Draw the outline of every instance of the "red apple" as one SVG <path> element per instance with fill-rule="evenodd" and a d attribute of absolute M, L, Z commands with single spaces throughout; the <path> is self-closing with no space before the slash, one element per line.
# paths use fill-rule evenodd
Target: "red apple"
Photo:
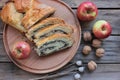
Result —
<path fill-rule="evenodd" d="M 21 41 L 16 43 L 15 43 L 13 47 L 12 53 L 13 57 L 17 58 L 18 59 L 23 59 L 27 58 L 30 54 L 31 48 L 30 50 L 30 46 L 27 42 Z"/>
<path fill-rule="evenodd" d="M 96 37 L 100 39 L 102 39 L 106 38 L 111 34 L 112 30 L 111 26 L 107 21 L 103 20 L 100 20 L 96 22 L 93 27 L 93 32 Z"/>
<path fill-rule="evenodd" d="M 82 21 L 89 21 L 95 19 L 98 14 L 98 10 L 95 4 L 89 1 L 85 2 L 84 2 L 80 4 L 77 10 L 77 14 L 78 18 Z"/>

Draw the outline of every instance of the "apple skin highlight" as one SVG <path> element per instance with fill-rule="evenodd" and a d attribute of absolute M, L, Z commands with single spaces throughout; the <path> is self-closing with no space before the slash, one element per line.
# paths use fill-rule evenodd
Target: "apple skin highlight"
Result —
<path fill-rule="evenodd" d="M 103 39 L 108 37 L 108 35 L 109 37 L 112 31 L 111 25 L 106 21 L 104 20 L 100 20 L 96 22 L 93 27 L 93 32 L 96 38 L 97 37 L 99 39 Z"/>

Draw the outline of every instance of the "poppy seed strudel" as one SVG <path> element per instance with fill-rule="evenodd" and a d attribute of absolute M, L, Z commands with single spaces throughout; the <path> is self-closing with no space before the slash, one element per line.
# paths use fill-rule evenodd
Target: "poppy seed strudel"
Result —
<path fill-rule="evenodd" d="M 36 49 L 37 53 L 39 56 L 43 56 L 48 55 L 61 50 L 68 48 L 72 46 L 74 42 L 72 38 L 68 35 L 62 34 L 55 34 L 53 35 L 48 37 L 37 42 L 36 44 L 37 48 Z"/>
<path fill-rule="evenodd" d="M 38 31 L 38 32 L 35 33 L 34 38 L 35 38 L 34 42 L 36 42 L 41 39 L 45 38 L 52 35 L 56 33 L 60 33 L 68 35 L 71 35 L 73 31 L 72 27 L 70 25 L 66 24 L 57 24 L 53 25 Z"/>
<path fill-rule="evenodd" d="M 60 24 L 60 23 L 64 24 L 65 23 L 63 19 L 52 17 L 50 18 L 48 18 L 42 21 L 35 25 L 30 28 L 26 34 L 27 38 L 31 41 L 34 39 L 32 38 L 35 33 L 40 30 L 49 26 L 56 24 Z"/>
<path fill-rule="evenodd" d="M 22 25 L 27 29 L 31 28 L 31 27 L 39 21 L 40 21 L 48 17 L 53 14 L 54 14 L 55 10 L 55 8 L 42 3 L 36 3 L 38 4 L 34 5 L 35 0 L 31 0 L 30 4 L 30 8 L 26 13 L 23 19 L 22 20 Z"/>

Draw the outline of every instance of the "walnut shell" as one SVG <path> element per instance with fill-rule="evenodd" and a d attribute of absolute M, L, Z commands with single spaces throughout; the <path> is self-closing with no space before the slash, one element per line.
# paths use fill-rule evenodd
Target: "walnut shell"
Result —
<path fill-rule="evenodd" d="M 92 40 L 92 36 L 90 32 L 88 31 L 84 32 L 83 35 L 84 41 L 91 41 Z"/>
<path fill-rule="evenodd" d="M 101 47 L 102 43 L 102 41 L 98 39 L 94 39 L 92 42 L 92 46 L 96 48 L 97 48 Z"/>
<path fill-rule="evenodd" d="M 86 45 L 83 47 L 83 51 L 82 51 L 84 55 L 88 55 L 92 50 L 90 46 Z"/>
<path fill-rule="evenodd" d="M 97 67 L 97 66 L 96 62 L 92 61 L 91 60 L 88 64 L 88 68 L 90 71 L 94 71 Z"/>
<path fill-rule="evenodd" d="M 105 50 L 102 48 L 98 48 L 96 51 L 96 55 L 97 57 L 101 57 L 104 56 Z"/>

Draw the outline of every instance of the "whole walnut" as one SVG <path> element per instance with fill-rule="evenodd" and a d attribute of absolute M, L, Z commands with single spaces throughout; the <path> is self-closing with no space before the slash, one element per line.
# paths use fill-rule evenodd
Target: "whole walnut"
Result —
<path fill-rule="evenodd" d="M 88 31 L 84 32 L 83 35 L 84 41 L 91 41 L 92 40 L 92 36 L 90 32 Z"/>
<path fill-rule="evenodd" d="M 90 46 L 86 45 L 83 47 L 82 53 L 85 55 L 88 55 L 92 50 Z"/>
<path fill-rule="evenodd" d="M 97 66 L 96 62 L 92 61 L 91 61 L 89 62 L 88 63 L 88 68 L 90 71 L 94 71 L 97 67 Z"/>
<path fill-rule="evenodd" d="M 96 48 L 97 48 L 101 47 L 102 41 L 98 39 L 94 39 L 92 42 L 92 46 Z"/>
<path fill-rule="evenodd" d="M 101 57 L 104 56 L 105 50 L 102 48 L 98 48 L 96 51 L 96 55 L 97 57 Z"/>

